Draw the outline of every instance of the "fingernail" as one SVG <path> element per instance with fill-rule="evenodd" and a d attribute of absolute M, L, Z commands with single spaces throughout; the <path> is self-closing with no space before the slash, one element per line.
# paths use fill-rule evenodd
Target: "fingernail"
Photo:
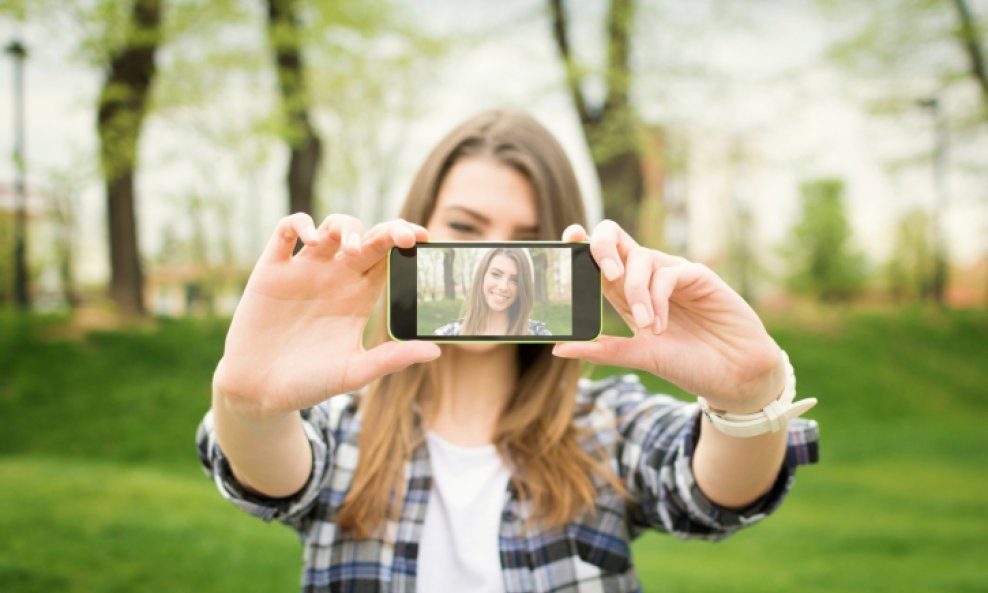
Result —
<path fill-rule="evenodd" d="M 605 259 L 601 264 L 602 270 L 605 276 L 609 281 L 613 281 L 620 275 L 620 271 L 616 263 L 613 259 Z"/>
<path fill-rule="evenodd" d="M 638 327 L 645 328 L 649 325 L 649 320 L 647 311 L 644 305 L 637 303 L 632 306 L 633 316 Z"/>
<path fill-rule="evenodd" d="M 653 326 L 653 333 L 657 335 L 662 333 L 662 329 L 661 320 L 657 315 L 655 322 Z"/>
<path fill-rule="evenodd" d="M 360 250 L 360 238 L 359 234 L 355 232 L 351 232 L 347 237 L 347 246 L 354 250 Z"/>

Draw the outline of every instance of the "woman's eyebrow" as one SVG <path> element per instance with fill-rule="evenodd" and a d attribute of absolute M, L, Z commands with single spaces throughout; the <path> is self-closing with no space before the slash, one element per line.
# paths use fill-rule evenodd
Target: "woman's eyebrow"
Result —
<path fill-rule="evenodd" d="M 485 224 L 490 224 L 490 219 L 487 217 L 475 211 L 465 207 L 456 205 L 454 205 L 446 208 L 447 211 L 452 210 L 459 210 L 468 215 L 476 219 Z"/>
<path fill-rule="evenodd" d="M 490 225 L 491 222 L 490 218 L 474 210 L 464 206 L 458 205 L 450 205 L 445 208 L 446 211 L 455 210 L 461 211 L 465 214 L 473 218 L 486 225 Z M 521 233 L 528 233 L 537 234 L 539 229 L 538 225 L 532 226 L 515 227 Z"/>

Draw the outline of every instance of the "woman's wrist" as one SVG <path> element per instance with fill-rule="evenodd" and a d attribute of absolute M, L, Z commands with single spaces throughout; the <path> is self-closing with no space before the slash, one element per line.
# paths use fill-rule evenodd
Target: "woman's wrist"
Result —
<path fill-rule="evenodd" d="M 697 397 L 701 411 L 718 430 L 731 436 L 744 437 L 753 437 L 769 432 L 778 432 L 784 430 L 789 420 L 803 414 L 817 403 L 816 398 L 805 398 L 796 402 L 796 381 L 794 371 L 785 352 L 781 350 L 779 355 L 785 374 L 785 383 L 780 394 L 770 401 L 758 411 L 745 413 L 714 409 L 704 397 Z"/>
<path fill-rule="evenodd" d="M 234 417 L 239 421 L 247 423 L 263 423 L 287 416 L 292 412 L 272 409 L 263 402 L 233 390 L 224 388 L 221 382 L 217 381 L 214 376 L 212 387 L 212 406 L 213 410 L 228 416 Z"/>
<path fill-rule="evenodd" d="M 775 365 L 763 375 L 763 385 L 755 393 L 761 394 L 753 403 L 752 407 L 748 412 L 762 410 L 765 406 L 778 399 L 785 389 L 787 377 L 787 362 L 781 348 L 777 352 Z"/>
<path fill-rule="evenodd" d="M 750 380 L 739 386 L 738 393 L 736 397 L 729 401 L 716 401 L 716 409 L 727 413 L 738 414 L 745 414 L 757 412 L 779 398 L 785 388 L 786 382 L 786 363 L 782 350 L 777 348 L 774 361 L 764 364 L 765 369 L 758 373 Z M 715 405 L 715 402 L 711 401 L 711 406 Z"/>

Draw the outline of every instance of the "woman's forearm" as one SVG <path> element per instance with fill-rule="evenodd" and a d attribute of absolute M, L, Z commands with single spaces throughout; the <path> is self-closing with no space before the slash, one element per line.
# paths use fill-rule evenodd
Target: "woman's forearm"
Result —
<path fill-rule="evenodd" d="M 731 508 L 739 508 L 750 504 L 769 491 L 777 477 L 786 454 L 786 430 L 745 438 L 734 437 L 720 432 L 706 417 L 702 417 L 700 434 L 693 457 L 693 471 L 697 485 L 710 501 L 720 506 Z"/>
<path fill-rule="evenodd" d="M 228 460 L 234 475 L 240 484 L 257 493 L 271 497 L 287 497 L 299 491 L 309 479 L 312 465 L 311 447 L 303 429 L 299 412 L 259 412 L 240 409 L 235 403 L 214 389 L 212 407 L 216 437 L 221 449 Z"/>

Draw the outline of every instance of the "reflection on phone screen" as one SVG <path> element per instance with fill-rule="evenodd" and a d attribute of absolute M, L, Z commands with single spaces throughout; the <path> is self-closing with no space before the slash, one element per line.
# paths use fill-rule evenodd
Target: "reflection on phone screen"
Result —
<path fill-rule="evenodd" d="M 564 247 L 431 247 L 419 244 L 416 260 L 417 335 L 453 336 L 572 335 L 572 251 Z"/>

